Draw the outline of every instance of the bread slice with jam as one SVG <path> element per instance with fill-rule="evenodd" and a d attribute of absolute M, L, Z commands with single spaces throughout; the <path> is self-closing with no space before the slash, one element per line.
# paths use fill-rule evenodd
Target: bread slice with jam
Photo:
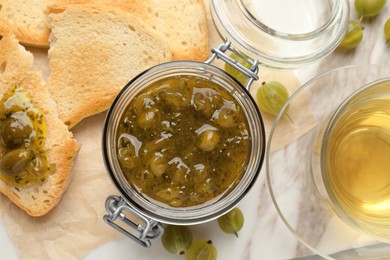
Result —
<path fill-rule="evenodd" d="M 8 34 L 3 37 L 0 42 L 0 90 L 1 106 L 0 132 L 5 130 L 5 122 L 16 113 L 39 111 L 43 117 L 39 122 L 45 122 L 46 126 L 32 129 L 43 132 L 42 138 L 38 139 L 39 134 L 34 132 L 21 144 L 11 141 L 11 146 L 18 145 L 30 150 L 35 150 L 30 159 L 34 160 L 35 174 L 39 181 L 34 183 L 29 183 L 31 176 L 22 181 L 27 171 L 27 166 L 19 167 L 18 172 L 12 167 L 8 168 L 4 161 L 8 152 L 22 148 L 16 147 L 9 148 L 5 143 L 5 133 L 1 132 L 0 153 L 0 191 L 19 207 L 31 216 L 41 216 L 47 213 L 57 205 L 68 185 L 70 179 L 72 163 L 80 147 L 65 124 L 59 118 L 55 102 L 46 88 L 42 85 L 40 74 L 32 71 L 33 55 L 18 43 L 14 35 Z M 15 107 L 22 107 L 26 104 L 19 104 L 20 97 L 12 96 L 12 89 L 16 86 L 31 103 L 31 111 L 16 109 Z M 18 111 L 12 114 L 3 112 L 5 106 Z M 48 161 L 48 169 L 44 169 L 44 165 L 37 162 Z M 14 107 L 9 106 L 10 98 L 6 99 L 7 95 L 12 97 Z M 39 156 L 42 161 L 36 161 Z"/>

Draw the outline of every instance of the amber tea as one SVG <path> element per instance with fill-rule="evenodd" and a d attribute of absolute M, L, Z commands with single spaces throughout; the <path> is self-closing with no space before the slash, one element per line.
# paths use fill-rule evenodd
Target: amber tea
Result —
<path fill-rule="evenodd" d="M 390 244 L 390 80 L 371 84 L 355 94 L 340 107 L 331 120 L 325 134 L 322 150 L 322 169 L 324 182 L 329 196 L 335 210 L 342 218 L 365 233 Z"/>

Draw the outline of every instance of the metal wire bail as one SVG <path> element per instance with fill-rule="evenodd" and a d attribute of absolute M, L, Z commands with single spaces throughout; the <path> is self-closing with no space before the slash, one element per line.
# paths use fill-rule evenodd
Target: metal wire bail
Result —
<path fill-rule="evenodd" d="M 147 218 L 143 216 L 130 207 L 123 198 L 119 196 L 112 195 L 106 198 L 105 207 L 108 214 L 103 217 L 104 221 L 115 229 L 134 241 L 139 244 L 145 247 L 151 247 L 151 239 L 158 239 L 162 235 L 164 230 L 161 223 L 155 221 Z M 126 212 L 135 219 L 136 218 L 137 222 L 135 222 L 126 216 Z"/>
<path fill-rule="evenodd" d="M 230 65 L 245 75 L 249 79 L 245 86 L 245 87 L 249 92 L 251 86 L 254 81 L 259 79 L 258 73 L 259 71 L 259 61 L 255 60 L 245 57 L 239 52 L 235 49 L 233 47 L 230 41 L 228 41 L 220 45 L 216 48 L 211 48 L 212 55 L 204 62 L 209 64 L 217 58 L 222 60 L 226 63 Z M 228 50 L 236 54 L 240 57 L 247 61 L 251 66 L 249 69 L 240 63 L 236 60 L 230 57 L 225 53 Z"/>

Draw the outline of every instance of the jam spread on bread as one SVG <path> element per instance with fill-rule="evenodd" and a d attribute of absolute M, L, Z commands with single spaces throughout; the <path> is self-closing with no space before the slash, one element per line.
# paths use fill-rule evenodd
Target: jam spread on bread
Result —
<path fill-rule="evenodd" d="M 54 171 L 54 166 L 49 163 L 45 149 L 45 141 L 47 134 L 47 127 L 45 119 L 41 110 L 33 104 L 30 94 L 23 88 L 14 85 L 6 92 L 0 102 L 0 135 L 1 139 L 0 146 L 0 178 L 9 184 L 26 187 L 45 182 L 49 172 Z"/>

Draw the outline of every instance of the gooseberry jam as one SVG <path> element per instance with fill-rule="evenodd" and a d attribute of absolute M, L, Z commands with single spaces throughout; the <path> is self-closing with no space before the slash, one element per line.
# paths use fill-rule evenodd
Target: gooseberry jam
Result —
<path fill-rule="evenodd" d="M 26 187 L 45 182 L 49 173 L 55 170 L 55 166 L 49 163 L 45 149 L 45 141 L 47 134 L 47 126 L 42 111 L 32 102 L 30 94 L 24 88 L 14 85 L 6 92 L 0 101 L 0 134 L 1 138 L 0 147 L 0 153 L 1 157 L 0 164 L 0 178 L 9 184 Z"/>
<path fill-rule="evenodd" d="M 248 129 L 248 123 L 244 113 L 232 95 L 213 82 L 190 76 L 174 76 L 157 81 L 141 91 L 127 106 L 119 124 L 116 138 L 118 144 L 116 153 L 122 172 L 129 183 L 142 195 L 174 207 L 186 207 L 200 204 L 227 193 L 235 187 L 246 170 L 249 158 L 251 139 Z"/>

